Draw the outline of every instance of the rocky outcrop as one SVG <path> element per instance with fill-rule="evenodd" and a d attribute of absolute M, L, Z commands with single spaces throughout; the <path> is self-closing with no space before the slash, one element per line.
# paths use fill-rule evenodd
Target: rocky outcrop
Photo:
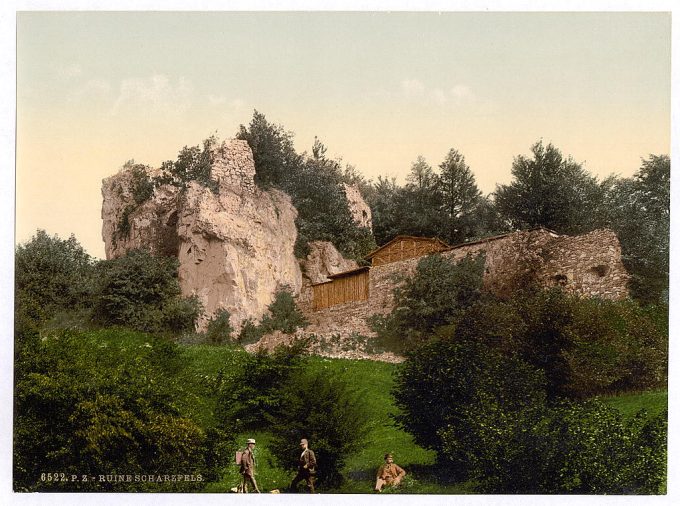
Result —
<path fill-rule="evenodd" d="M 325 282 L 329 280 L 328 276 L 353 269 L 358 267 L 357 262 L 345 258 L 340 254 L 332 243 L 327 241 L 313 241 L 308 244 L 310 251 L 306 258 L 300 262 L 304 274 L 311 284 L 315 284 Z"/>
<path fill-rule="evenodd" d="M 361 227 L 367 228 L 372 231 L 372 216 L 370 207 L 364 200 L 357 185 L 353 185 L 343 184 L 343 186 L 348 203 L 349 209 L 356 224 Z"/>
<path fill-rule="evenodd" d="M 302 283 L 301 271 L 293 252 L 297 231 L 295 225 L 297 213 L 286 193 L 274 190 L 264 191 L 255 186 L 252 152 L 245 141 L 233 140 L 216 145 L 213 152 L 212 178 L 218 183 L 216 192 L 196 182 L 191 182 L 182 190 L 168 184 L 158 187 L 151 198 L 127 213 L 127 234 L 120 233 L 121 218 L 134 203 L 131 170 L 125 170 L 103 181 L 103 237 L 105 242 L 107 258 L 117 257 L 134 248 L 147 248 L 154 252 L 178 257 L 180 286 L 184 296 L 197 295 L 206 312 L 199 322 L 199 330 L 205 328 L 208 320 L 221 308 L 230 311 L 232 325 L 238 328 L 245 319 L 260 320 L 278 287 L 287 285 L 295 294 L 299 293 Z"/>

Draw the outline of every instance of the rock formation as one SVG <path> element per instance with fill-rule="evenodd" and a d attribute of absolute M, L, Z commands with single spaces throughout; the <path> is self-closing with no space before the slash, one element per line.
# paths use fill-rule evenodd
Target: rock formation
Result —
<path fill-rule="evenodd" d="M 363 198 L 357 185 L 353 185 L 343 184 L 343 186 L 348 203 L 349 209 L 355 222 L 358 226 L 367 228 L 372 231 L 372 216 L 370 208 Z"/>
<path fill-rule="evenodd" d="M 204 306 L 205 312 L 198 329 L 204 329 L 208 321 L 220 308 L 230 311 L 232 325 L 238 328 L 246 318 L 259 320 L 271 302 L 277 288 L 286 285 L 297 295 L 302 283 L 301 272 L 293 251 L 297 233 L 295 222 L 297 212 L 286 194 L 276 190 L 263 191 L 255 186 L 252 152 L 245 141 L 233 140 L 216 145 L 213 152 L 212 179 L 217 182 L 219 191 L 215 192 L 196 182 L 191 182 L 182 190 L 169 184 L 156 188 L 153 197 L 134 208 L 131 170 L 124 170 L 103 181 L 103 232 L 107 258 L 115 258 L 134 248 L 149 248 L 153 253 L 177 256 L 179 260 L 179 280 L 183 295 L 196 295 Z M 126 232 L 122 234 L 120 224 L 123 217 L 127 219 Z"/>

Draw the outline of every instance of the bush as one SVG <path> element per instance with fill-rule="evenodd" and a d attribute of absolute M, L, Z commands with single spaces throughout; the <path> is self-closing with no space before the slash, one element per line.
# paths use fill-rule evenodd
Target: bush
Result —
<path fill-rule="evenodd" d="M 46 320 L 59 311 L 84 309 L 91 306 L 94 287 L 94 261 L 85 251 L 73 235 L 68 240 L 62 240 L 57 235 L 51 237 L 43 230 L 37 230 L 36 235 L 24 244 L 17 246 L 15 253 L 15 277 L 16 301 L 19 318 L 28 318 L 35 322 Z"/>
<path fill-rule="evenodd" d="M 206 333 L 207 336 L 210 341 L 215 344 L 220 344 L 231 341 L 233 329 L 230 322 L 230 313 L 224 309 L 220 309 L 208 323 Z"/>
<path fill-rule="evenodd" d="M 325 371 L 312 371 L 304 367 L 295 374 L 281 387 L 279 405 L 273 416 L 269 417 L 271 430 L 274 436 L 271 451 L 284 468 L 292 470 L 297 468 L 300 452 L 299 441 L 303 438 L 307 438 L 317 460 L 317 479 L 321 485 L 330 487 L 339 485 L 342 481 L 341 471 L 347 459 L 361 447 L 367 434 L 369 420 L 359 393 L 346 381 Z"/>
<path fill-rule="evenodd" d="M 165 257 L 155 257 L 145 250 L 135 250 L 122 257 L 111 260 L 102 261 L 97 265 L 98 279 L 94 309 L 94 320 L 102 325 L 119 325 L 142 331 L 157 332 L 182 332 L 192 329 L 201 310 L 196 298 L 182 299 L 177 275 L 177 259 Z"/>
<path fill-rule="evenodd" d="M 538 404 L 519 411 L 507 412 L 498 404 L 492 412 L 484 409 L 473 411 L 476 421 L 462 439 L 449 428 L 442 430 L 443 453 L 466 451 L 470 464 L 470 478 L 477 483 L 477 491 L 485 493 L 501 493 L 656 494 L 662 492 L 666 471 L 666 413 L 650 419 L 643 413 L 628 421 L 624 421 L 618 412 L 604 404 L 592 401 L 587 403 L 563 403 L 553 408 L 543 404 Z"/>
<path fill-rule="evenodd" d="M 284 287 L 276 291 L 273 302 L 268 307 L 269 314 L 264 316 L 261 321 L 260 326 L 264 334 L 278 330 L 287 334 L 292 334 L 300 327 L 306 327 L 308 322 L 295 303 L 289 287 Z"/>
<path fill-rule="evenodd" d="M 463 315 L 465 310 L 481 297 L 481 292 L 484 264 L 484 256 L 473 258 L 469 256 L 456 263 L 436 254 L 425 257 L 418 262 L 414 275 L 394 290 L 395 300 L 395 308 L 387 318 L 374 318 L 372 322 L 374 329 L 385 342 L 403 340 L 405 348 L 426 340 L 437 327 L 453 324 Z"/>
<path fill-rule="evenodd" d="M 661 493 L 665 480 L 666 436 L 666 413 L 650 419 L 643 413 L 626 422 L 616 410 L 596 401 L 549 404 L 543 374 L 516 356 L 509 355 L 478 340 L 454 339 L 431 341 L 409 355 L 397 373 L 394 394 L 397 406 L 403 411 L 396 419 L 421 445 L 436 451 L 439 462 L 451 476 L 472 481 L 481 493 L 590 493 L 605 494 L 640 493 Z"/>
<path fill-rule="evenodd" d="M 185 366 L 177 346 L 168 340 L 130 331 L 107 330 L 86 333 L 62 331 L 44 337 L 33 354 L 24 354 L 16 366 L 14 445 L 14 489 L 28 491 L 188 491 L 201 489 L 206 482 L 163 482 L 159 483 L 79 481 L 41 481 L 40 472 L 49 472 L 94 476 L 102 474 L 188 474 L 212 476 L 225 464 L 226 454 L 219 448 L 231 440 L 230 433 L 210 431 L 211 440 L 204 429 L 192 418 L 194 398 L 190 375 L 183 373 Z"/>
<path fill-rule="evenodd" d="M 231 372 L 231 380 L 223 382 L 219 387 L 216 416 L 224 427 L 234 427 L 239 430 L 268 428 L 271 418 L 279 411 L 281 400 L 280 388 L 292 376 L 298 372 L 302 366 L 302 358 L 307 342 L 300 340 L 289 346 L 279 346 L 271 354 L 262 349 L 254 355 L 246 355 L 236 372 Z"/>
<path fill-rule="evenodd" d="M 545 398 L 545 381 L 542 374 L 518 358 L 501 354 L 476 341 L 466 340 L 435 339 L 410 352 L 396 375 L 393 393 L 396 404 L 402 412 L 395 419 L 421 446 L 438 451 L 438 456 L 442 462 L 462 479 L 469 470 L 470 464 L 466 448 L 468 433 L 473 431 L 478 420 L 476 411 L 491 412 L 500 406 L 507 413 L 521 412 L 536 403 L 541 404 Z M 444 428 L 448 431 L 447 436 L 448 444 L 446 452 L 442 452 Z M 452 441 L 461 443 L 456 446 Z"/>
<path fill-rule="evenodd" d="M 454 334 L 456 339 L 475 339 L 507 354 L 517 353 L 530 364 L 544 371 L 548 382 L 549 397 L 587 398 L 595 395 L 630 390 L 664 387 L 667 376 L 667 326 L 664 309 L 651 306 L 642 308 L 632 300 L 612 301 L 568 295 L 558 289 L 544 291 L 524 292 L 509 300 L 497 300 L 487 297 L 470 307 L 457 323 Z"/>

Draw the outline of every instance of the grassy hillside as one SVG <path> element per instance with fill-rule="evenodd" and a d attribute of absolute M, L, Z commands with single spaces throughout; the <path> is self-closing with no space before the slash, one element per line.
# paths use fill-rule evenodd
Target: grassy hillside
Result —
<path fill-rule="evenodd" d="M 371 493 L 377 467 L 382 463 L 384 453 L 389 452 L 393 454 L 397 463 L 406 469 L 408 474 L 400 493 L 431 493 L 458 494 L 471 492 L 471 484 L 447 483 L 434 472 L 435 453 L 414 444 L 412 437 L 394 424 L 392 417 L 397 411 L 390 394 L 393 384 L 393 373 L 398 365 L 368 361 L 311 357 L 311 365 L 321 371 L 343 375 L 361 390 L 372 419 L 370 432 L 365 446 L 348 460 L 344 472 L 346 480 L 341 489 L 323 492 L 362 493 Z M 193 374 L 206 379 L 206 385 L 221 369 L 227 373 L 237 367 L 245 352 L 235 348 L 208 346 L 186 346 L 183 352 Z M 292 475 L 277 466 L 267 447 L 271 436 L 265 432 L 240 434 L 239 442 L 253 436 L 257 439 L 258 478 L 261 489 L 265 491 L 287 487 Z M 656 414 L 667 407 L 667 396 L 665 391 L 659 391 L 602 398 L 628 417 L 644 407 L 650 414 Z M 209 484 L 205 491 L 214 492 L 226 492 L 238 483 L 239 477 L 236 465 L 226 467 L 222 480 L 218 483 Z M 209 420 L 214 406 L 208 397 L 197 398 L 204 419 Z"/>

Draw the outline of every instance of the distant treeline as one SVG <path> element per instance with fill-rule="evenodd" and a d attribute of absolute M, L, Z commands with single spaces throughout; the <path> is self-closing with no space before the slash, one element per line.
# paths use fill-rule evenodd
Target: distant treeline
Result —
<path fill-rule="evenodd" d="M 670 190 L 670 159 L 668 155 L 648 155 L 634 175 L 628 179 L 612 175 L 601 181 L 587 172 L 582 164 L 562 154 L 556 146 L 539 141 L 532 146 L 530 157 L 519 155 L 511 162 L 512 182 L 507 185 L 498 185 L 493 193 L 483 196 L 477 185 L 474 174 L 459 151 L 452 147 L 436 170 L 422 156 L 414 160 L 403 187 L 393 179 L 378 177 L 377 181 L 366 180 L 355 167 L 327 158 L 325 145 L 316 137 L 311 154 L 297 153 L 293 146 L 293 133 L 267 120 L 263 114 L 255 111 L 249 126 L 241 126 L 237 136 L 247 141 L 253 150 L 256 169 L 256 183 L 262 187 L 279 187 L 290 194 L 299 213 L 298 226 L 299 231 L 298 254 L 304 254 L 306 243 L 311 240 L 331 240 L 345 254 L 356 258 L 368 252 L 373 243 L 384 244 L 398 234 L 439 237 L 452 245 L 502 232 L 542 226 L 561 234 L 579 234 L 606 227 L 616 231 L 622 246 L 624 263 L 632 275 L 631 289 L 634 297 L 645 303 L 668 301 Z M 344 195 L 338 185 L 342 183 L 357 184 L 371 209 L 373 217 L 373 238 L 352 222 Z"/>

